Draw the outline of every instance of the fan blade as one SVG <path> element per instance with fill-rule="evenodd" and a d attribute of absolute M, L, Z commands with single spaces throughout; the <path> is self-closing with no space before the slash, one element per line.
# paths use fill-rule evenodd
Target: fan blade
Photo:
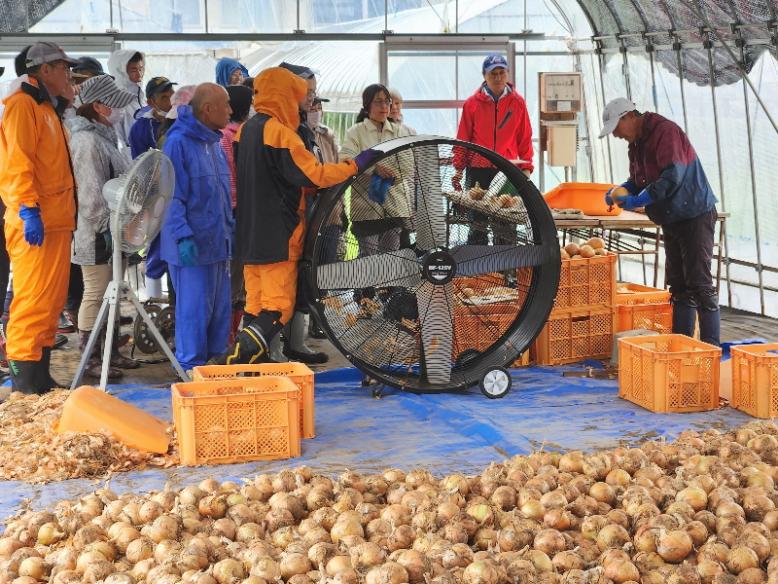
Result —
<path fill-rule="evenodd" d="M 317 266 L 317 284 L 320 289 L 327 290 L 376 287 L 383 286 L 402 286 L 409 287 L 416 286 L 421 280 L 420 266 L 415 253 L 409 249 L 403 249 L 395 251 L 377 254 L 351 260 Z"/>
<path fill-rule="evenodd" d="M 417 300 L 426 374 L 428 381 L 433 384 L 445 384 L 450 381 L 452 364 L 453 327 L 453 309 L 452 286 L 449 282 L 443 285 L 434 285 L 425 281 L 416 291 Z"/>
<path fill-rule="evenodd" d="M 416 216 L 416 244 L 419 249 L 426 251 L 447 246 L 446 233 L 446 217 L 443 200 L 441 183 L 439 154 L 437 146 L 424 146 L 414 150 L 418 196 Z"/>
<path fill-rule="evenodd" d="M 452 250 L 451 254 L 457 264 L 456 275 L 461 276 L 472 276 L 524 267 L 539 266 L 547 262 L 552 258 L 556 248 L 549 245 L 523 245 L 517 246 L 505 245 L 493 246 L 463 245 Z"/>

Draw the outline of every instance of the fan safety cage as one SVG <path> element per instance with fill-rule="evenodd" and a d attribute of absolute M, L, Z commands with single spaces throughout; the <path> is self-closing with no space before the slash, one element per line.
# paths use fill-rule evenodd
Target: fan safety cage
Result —
<path fill-rule="evenodd" d="M 373 147 L 381 154 L 357 176 L 321 195 L 312 216 L 305 253 L 309 299 L 331 341 L 361 371 L 387 385 L 418 392 L 450 391 L 474 386 L 488 370 L 511 362 L 526 349 L 541 330 L 551 310 L 559 280 L 560 256 L 553 218 L 539 191 L 512 163 L 490 151 L 469 143 L 426 135 L 394 139 Z"/>
<path fill-rule="evenodd" d="M 126 175 L 116 180 L 123 182 L 123 194 L 116 217 L 121 235 L 122 252 L 134 253 L 148 246 L 161 229 L 168 203 L 172 196 L 175 184 L 175 177 L 173 165 L 167 156 L 159 150 L 150 150 L 137 159 Z"/>

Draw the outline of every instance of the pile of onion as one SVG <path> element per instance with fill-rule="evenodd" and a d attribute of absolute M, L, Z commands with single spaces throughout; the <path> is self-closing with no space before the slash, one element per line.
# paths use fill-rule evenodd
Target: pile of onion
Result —
<path fill-rule="evenodd" d="M 665 584 L 778 584 L 778 428 L 770 422 L 755 422 L 732 432 L 683 432 L 674 443 L 652 442 L 592 454 L 539 452 L 493 464 L 475 477 L 458 473 L 439 478 L 424 469 L 392 470 L 370 475 L 347 471 L 338 477 L 321 476 L 304 467 L 245 480 L 242 484 L 209 479 L 179 490 L 120 495 L 105 488 L 77 500 L 57 503 L 53 509 L 28 511 L 9 521 L 0 540 L 0 583 L 203 584 L 513 584 L 521 581 L 542 584 L 632 583 Z"/>

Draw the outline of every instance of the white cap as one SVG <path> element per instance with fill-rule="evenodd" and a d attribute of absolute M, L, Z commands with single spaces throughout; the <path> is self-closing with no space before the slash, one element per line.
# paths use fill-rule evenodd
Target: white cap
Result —
<path fill-rule="evenodd" d="M 626 114 L 636 109 L 635 104 L 626 98 L 620 97 L 611 101 L 605 106 L 602 117 L 603 123 L 603 127 L 598 138 L 603 138 L 613 132 L 616 128 L 620 119 Z"/>

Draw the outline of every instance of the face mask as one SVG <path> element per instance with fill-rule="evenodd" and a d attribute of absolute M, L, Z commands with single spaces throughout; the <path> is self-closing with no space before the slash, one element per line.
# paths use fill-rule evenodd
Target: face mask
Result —
<path fill-rule="evenodd" d="M 123 117 L 123 111 L 116 109 L 112 109 L 111 113 L 107 118 L 108 122 L 113 126 L 117 125 L 122 121 Z"/>
<path fill-rule="evenodd" d="M 307 123 L 310 128 L 314 129 L 320 125 L 322 116 L 322 111 L 308 111 L 307 114 Z"/>

